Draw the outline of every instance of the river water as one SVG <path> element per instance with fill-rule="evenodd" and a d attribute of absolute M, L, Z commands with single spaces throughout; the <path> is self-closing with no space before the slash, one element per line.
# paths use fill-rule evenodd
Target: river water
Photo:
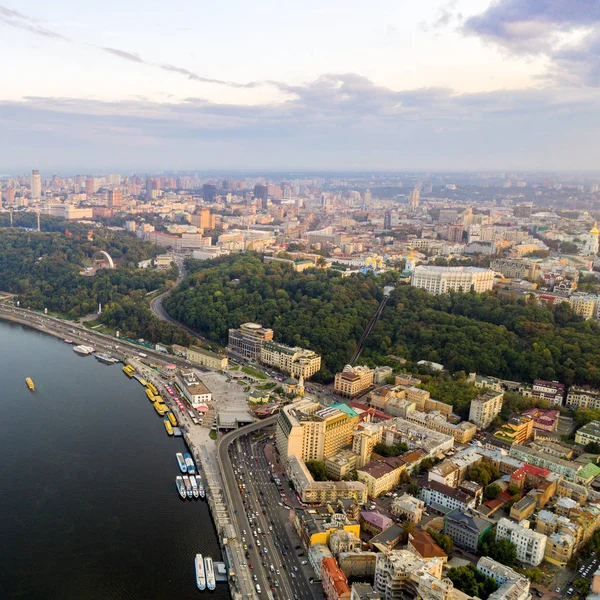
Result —
<path fill-rule="evenodd" d="M 220 548 L 206 501 L 179 499 L 173 478 L 179 473 L 174 453 L 186 451 L 183 439 L 168 438 L 160 417 L 156 414 L 138 381 L 127 379 L 119 365 L 105 366 L 91 357 L 78 357 L 66 343 L 37 331 L 0 321 L 0 597 L 9 599 L 48 600 L 117 600 L 196 598 L 209 595 L 218 600 L 230 599 L 228 584 L 218 584 L 216 592 L 200 592 L 196 589 L 193 560 L 198 551 L 220 561 Z M 37 389 L 30 393 L 23 380 L 30 375 Z"/>

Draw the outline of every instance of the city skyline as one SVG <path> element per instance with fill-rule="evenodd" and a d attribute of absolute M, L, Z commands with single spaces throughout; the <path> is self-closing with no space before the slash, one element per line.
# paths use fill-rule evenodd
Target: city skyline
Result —
<path fill-rule="evenodd" d="M 237 1 L 211 7 L 185 6 L 185 16 L 171 7 L 132 1 L 117 5 L 79 7 L 78 14 L 61 2 L 50 5 L 30 0 L 18 4 L 0 3 L 1 50 L 14 60 L 5 66 L 3 91 L 0 95 L 0 134 L 6 142 L 0 152 L 0 171 L 79 168 L 118 169 L 462 169 L 584 170 L 596 168 L 593 151 L 600 121 L 600 76 L 596 64 L 600 35 L 600 6 L 588 1 L 543 0 L 480 2 L 473 0 L 429 0 L 412 7 L 382 0 L 366 8 L 357 1 L 278 5 L 262 0 L 248 7 Z"/>

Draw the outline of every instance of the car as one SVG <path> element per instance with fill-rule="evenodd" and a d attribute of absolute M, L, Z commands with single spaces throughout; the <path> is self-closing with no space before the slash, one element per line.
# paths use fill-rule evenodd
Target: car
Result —
<path fill-rule="evenodd" d="M 256 574 L 253 574 L 253 579 L 254 581 L 258 581 L 258 578 Z"/>
<path fill-rule="evenodd" d="M 293 572 L 291 572 L 291 577 L 294 578 L 295 578 L 295 573 Z"/>
<path fill-rule="evenodd" d="M 244 550 L 248 550 L 248 548 L 247 544 L 244 544 Z"/>
<path fill-rule="evenodd" d="M 246 530 L 245 529 L 243 530 L 242 531 L 243 536 L 247 535 L 246 534 Z"/>
<path fill-rule="evenodd" d="M 275 587 L 273 583 L 270 584 L 270 589 L 273 590 L 275 589 Z"/>
<path fill-rule="evenodd" d="M 261 543 L 259 539 L 257 539 L 256 542 L 257 546 L 261 547 L 259 546 L 261 546 Z"/>
<path fill-rule="evenodd" d="M 280 575 L 280 573 L 279 569 L 276 569 L 276 574 L 279 575 Z"/>
<path fill-rule="evenodd" d="M 263 551 L 266 555 L 268 552 L 266 547 L 263 547 Z"/>
<path fill-rule="evenodd" d="M 298 572 L 298 567 L 294 566 L 293 568 L 295 572 Z"/>
<path fill-rule="evenodd" d="M 249 563 L 249 568 L 253 569 L 253 564 L 251 563 Z"/>
<path fill-rule="evenodd" d="M 302 562 L 301 560 L 301 565 L 305 565 L 309 563 L 308 562 L 307 560 L 303 560 Z"/>
<path fill-rule="evenodd" d="M 245 543 L 246 543 L 246 541 L 245 537 L 242 537 L 242 542 Z"/>

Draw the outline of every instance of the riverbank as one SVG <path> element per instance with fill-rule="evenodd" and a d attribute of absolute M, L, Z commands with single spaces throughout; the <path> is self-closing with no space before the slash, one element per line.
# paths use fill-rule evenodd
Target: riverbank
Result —
<path fill-rule="evenodd" d="M 4 526 L 0 556 L 3 566 L 0 581 L 4 596 L 15 599 L 42 600 L 89 598 L 144 600 L 149 597 L 190 599 L 198 596 L 194 578 L 193 558 L 197 552 L 218 558 L 221 552 L 208 503 L 181 501 L 173 482 L 178 471 L 175 453 L 187 451 L 183 439 L 167 437 L 163 424 L 147 400 L 143 387 L 123 374 L 119 366 L 111 366 L 75 354 L 70 347 L 44 331 L 0 321 L 0 359 L 4 372 L 0 409 L 8 421 L 3 433 L 3 460 L 0 466 L 0 509 L 11 516 Z M 211 596 L 218 600 L 230 598 L 228 587 L 221 584 Z M 36 392 L 30 392 L 24 382 L 29 375 L 36 383 Z"/>

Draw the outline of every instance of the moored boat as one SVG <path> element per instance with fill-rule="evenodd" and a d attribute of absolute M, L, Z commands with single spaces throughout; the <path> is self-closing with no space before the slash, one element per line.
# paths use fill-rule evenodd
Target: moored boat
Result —
<path fill-rule="evenodd" d="M 176 479 L 176 484 L 178 491 L 178 492 L 182 499 L 185 499 L 187 496 L 186 488 L 184 483 L 183 480 L 182 476 L 177 476 Z"/>
<path fill-rule="evenodd" d="M 72 344 L 74 343 L 73 340 L 69 339 L 63 339 L 64 343 L 68 344 Z"/>
<path fill-rule="evenodd" d="M 29 377 L 25 378 L 26 384 L 30 391 L 34 391 L 35 390 L 35 386 L 33 380 Z"/>
<path fill-rule="evenodd" d="M 200 483 L 198 483 L 198 487 L 199 497 L 202 499 L 206 498 L 205 497 L 205 490 L 204 486 Z"/>
<path fill-rule="evenodd" d="M 173 426 L 177 426 L 177 420 L 175 416 L 171 410 L 169 410 L 166 415 Z"/>
<path fill-rule="evenodd" d="M 189 477 L 192 487 L 192 491 L 194 498 L 198 499 L 199 495 L 198 484 L 196 480 L 196 476 L 190 475 Z"/>
<path fill-rule="evenodd" d="M 160 402 L 157 401 L 153 403 L 153 405 L 156 411 L 160 416 L 164 416 L 166 413 L 168 409 L 168 407 L 164 404 Z"/>
<path fill-rule="evenodd" d="M 152 392 L 152 391 L 147 388 L 146 388 L 145 392 L 148 398 L 151 402 L 154 402 L 160 399 L 160 398 L 155 397 Z"/>
<path fill-rule="evenodd" d="M 204 563 L 202 554 L 196 554 L 195 559 L 195 565 L 196 581 L 198 589 L 202 591 L 206 589 L 206 581 Z"/>
<path fill-rule="evenodd" d="M 183 474 L 187 472 L 187 467 L 182 453 L 176 453 L 176 457 L 180 470 Z"/>
<path fill-rule="evenodd" d="M 163 420 L 164 425 L 167 432 L 169 436 L 172 436 L 173 434 L 173 428 L 168 418 L 165 417 Z"/>
<path fill-rule="evenodd" d="M 182 478 L 184 482 L 186 489 L 186 493 L 188 498 L 192 498 L 193 495 L 192 490 L 191 484 L 188 476 L 183 476 Z"/>
<path fill-rule="evenodd" d="M 90 346 L 80 345 L 78 345 L 73 347 L 74 352 L 83 356 L 86 356 L 93 353 L 94 352 L 94 348 Z"/>
<path fill-rule="evenodd" d="M 135 369 L 130 365 L 126 365 L 122 368 L 123 371 L 128 377 L 132 378 L 135 374 Z"/>
<path fill-rule="evenodd" d="M 206 584 L 209 590 L 214 590 L 216 586 L 213 561 L 211 557 L 208 556 L 204 558 L 205 570 Z"/>
<path fill-rule="evenodd" d="M 188 473 L 193 474 L 195 474 L 196 470 L 196 468 L 193 460 L 190 454 L 185 452 L 184 456 L 187 468 Z"/>
<path fill-rule="evenodd" d="M 103 363 L 104 364 L 111 365 L 117 362 L 119 362 L 118 360 L 107 353 L 94 353 L 93 355 L 98 361 Z"/>

